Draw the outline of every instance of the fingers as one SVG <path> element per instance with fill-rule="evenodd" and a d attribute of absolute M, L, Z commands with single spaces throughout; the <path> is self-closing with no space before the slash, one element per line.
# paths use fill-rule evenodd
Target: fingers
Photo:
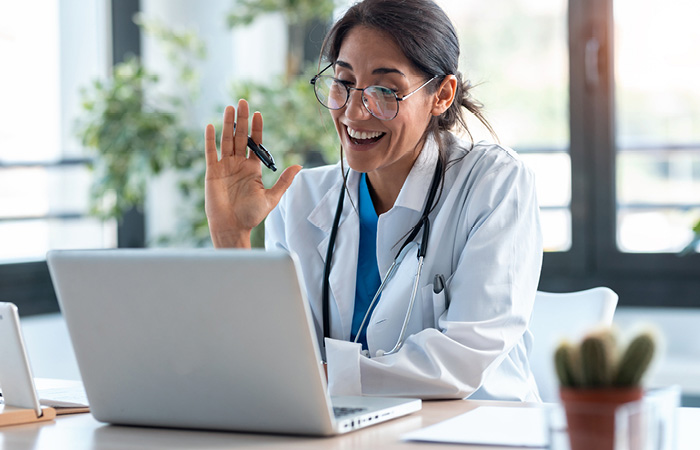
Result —
<path fill-rule="evenodd" d="M 263 144 L 262 138 L 263 122 L 262 116 L 260 112 L 254 112 L 252 119 L 251 132 L 251 136 L 253 140 L 256 144 Z"/>
<path fill-rule="evenodd" d="M 207 165 L 215 164 L 218 160 L 216 144 L 215 139 L 215 130 L 213 125 L 209 124 L 205 130 L 205 160 Z"/>
<path fill-rule="evenodd" d="M 226 106 L 224 113 L 224 118 L 221 139 L 221 152 L 222 158 L 226 156 L 233 156 L 235 151 L 234 144 L 234 119 L 235 111 L 232 106 Z"/>
<path fill-rule="evenodd" d="M 268 191 L 268 193 L 275 205 L 279 202 L 282 196 L 290 186 L 293 180 L 302 168 L 300 165 L 295 165 L 289 167 L 282 173 L 277 181 Z"/>
<path fill-rule="evenodd" d="M 236 156 L 246 156 L 247 141 L 249 125 L 249 109 L 247 101 L 240 99 L 238 105 L 238 109 L 236 121 L 236 129 L 234 135 L 234 148 L 237 149 Z"/>

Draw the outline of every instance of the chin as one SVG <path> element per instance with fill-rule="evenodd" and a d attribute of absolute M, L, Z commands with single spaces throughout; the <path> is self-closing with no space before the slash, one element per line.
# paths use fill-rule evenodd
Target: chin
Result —
<path fill-rule="evenodd" d="M 376 162 L 372 159 L 364 158 L 359 155 L 352 155 L 352 152 L 346 152 L 346 157 L 348 164 L 353 170 L 357 172 L 366 173 L 374 171 L 378 166 Z"/>

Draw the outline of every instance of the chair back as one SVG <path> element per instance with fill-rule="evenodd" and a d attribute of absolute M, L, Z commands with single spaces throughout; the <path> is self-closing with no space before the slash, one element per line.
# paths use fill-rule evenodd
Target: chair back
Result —
<path fill-rule="evenodd" d="M 537 292 L 530 324 L 530 330 L 534 337 L 534 344 L 529 358 L 532 371 L 538 386 L 541 398 L 545 402 L 558 402 L 558 382 L 554 366 L 554 353 L 561 339 L 578 340 L 589 330 L 597 326 L 612 324 L 613 317 L 618 300 L 618 295 L 610 289 L 605 287 L 597 287 L 588 290 L 566 293 Z"/>

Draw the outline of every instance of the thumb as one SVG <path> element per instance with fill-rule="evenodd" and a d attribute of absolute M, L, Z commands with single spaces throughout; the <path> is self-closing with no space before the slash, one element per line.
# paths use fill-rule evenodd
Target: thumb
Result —
<path fill-rule="evenodd" d="M 295 177 L 303 167 L 299 165 L 293 165 L 284 170 L 275 184 L 268 191 L 270 198 L 274 203 L 276 205 L 280 200 L 282 196 L 291 185 Z"/>

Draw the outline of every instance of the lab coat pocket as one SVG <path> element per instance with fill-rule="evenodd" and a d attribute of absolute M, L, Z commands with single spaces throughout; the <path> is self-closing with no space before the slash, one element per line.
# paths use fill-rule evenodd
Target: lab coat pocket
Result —
<path fill-rule="evenodd" d="M 446 310 L 446 303 L 445 288 L 441 289 L 440 292 L 434 292 L 434 284 L 423 286 L 422 290 L 423 310 L 424 326 L 427 327 L 438 328 L 438 321 L 440 317 Z"/>

